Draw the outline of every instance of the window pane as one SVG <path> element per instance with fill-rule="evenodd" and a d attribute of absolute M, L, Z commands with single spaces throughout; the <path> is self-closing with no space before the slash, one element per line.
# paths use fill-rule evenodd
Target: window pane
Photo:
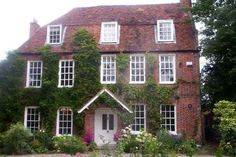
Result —
<path fill-rule="evenodd" d="M 40 87 L 41 85 L 42 69 L 42 61 L 28 61 L 28 68 L 27 72 L 28 70 L 27 77 L 27 86 L 30 87 Z"/>
<path fill-rule="evenodd" d="M 144 128 L 145 124 L 145 117 L 146 119 L 145 114 L 145 105 L 133 105 L 134 114 L 135 118 L 134 116 L 134 121 L 132 125 L 132 130 L 135 131 L 140 131 L 140 129 Z"/>
<path fill-rule="evenodd" d="M 104 114 L 102 116 L 102 130 L 107 130 L 107 116 L 108 115 Z"/>
<path fill-rule="evenodd" d="M 60 61 L 60 74 L 61 72 L 60 79 L 60 86 L 63 87 L 72 87 L 73 85 L 74 68 L 73 67 L 74 62 L 71 60 L 62 60 L 64 61 Z"/>
<path fill-rule="evenodd" d="M 117 42 L 118 37 L 117 32 L 117 24 L 115 23 L 103 23 L 102 26 L 102 31 L 103 29 L 102 36 L 102 42 Z"/>
<path fill-rule="evenodd" d="M 40 126 L 40 115 L 38 107 L 27 107 L 26 110 L 26 117 L 25 121 L 26 123 L 26 127 L 30 129 L 32 131 L 30 132 L 34 132 L 38 130 L 39 130 Z"/>
<path fill-rule="evenodd" d="M 170 131 L 175 131 L 175 106 L 173 105 L 161 105 L 161 112 L 162 118 L 162 122 L 161 126 L 167 130 Z"/>
<path fill-rule="evenodd" d="M 158 37 L 159 40 L 168 41 L 172 41 L 173 39 L 173 35 L 174 35 L 172 26 L 173 24 L 173 22 L 171 21 L 159 21 L 158 26 L 159 33 L 158 35 L 159 39 Z"/>
<path fill-rule="evenodd" d="M 113 114 L 109 114 L 109 130 L 114 130 L 114 115 Z"/>
<path fill-rule="evenodd" d="M 131 56 L 130 61 L 131 66 L 130 68 L 131 72 L 130 77 L 130 81 L 136 83 L 137 81 L 137 83 L 141 82 L 139 83 L 144 83 L 145 79 L 145 61 L 144 56 L 136 55 L 138 56 Z"/>
<path fill-rule="evenodd" d="M 160 82 L 167 83 L 172 83 L 176 80 L 174 79 L 175 77 L 175 65 L 174 67 L 175 61 L 175 56 L 173 55 L 165 55 L 167 56 L 161 55 L 160 58 L 160 65 L 159 69 L 161 73 L 160 74 Z"/>
<path fill-rule="evenodd" d="M 49 36 L 48 34 L 49 38 L 49 41 L 47 41 L 51 44 L 59 44 L 61 41 L 61 26 L 50 26 L 48 27 L 49 31 Z"/>
<path fill-rule="evenodd" d="M 102 62 L 100 63 L 102 64 L 101 67 L 101 73 L 102 77 L 100 78 L 102 78 L 101 82 L 104 83 L 115 83 L 116 79 L 115 80 L 116 76 L 116 68 L 115 64 L 116 66 L 115 56 L 102 56 L 101 59 Z"/>
<path fill-rule="evenodd" d="M 59 123 L 58 128 L 59 131 L 57 132 L 60 134 L 71 134 L 72 128 L 73 127 L 72 124 L 73 117 L 72 116 L 72 110 L 69 108 L 60 108 L 59 111 L 58 120 L 59 118 L 58 125 Z"/>

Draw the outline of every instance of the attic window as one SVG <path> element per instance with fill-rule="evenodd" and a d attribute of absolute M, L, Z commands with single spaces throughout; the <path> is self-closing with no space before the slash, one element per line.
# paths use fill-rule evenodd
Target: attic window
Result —
<path fill-rule="evenodd" d="M 158 41 L 174 41 L 174 27 L 173 20 L 158 20 L 157 23 L 157 36 Z"/>
<path fill-rule="evenodd" d="M 62 36 L 62 25 L 49 25 L 47 28 L 47 43 L 50 44 L 61 44 Z"/>
<path fill-rule="evenodd" d="M 101 42 L 104 43 L 117 43 L 118 41 L 118 23 L 116 22 L 102 22 L 101 29 Z"/>

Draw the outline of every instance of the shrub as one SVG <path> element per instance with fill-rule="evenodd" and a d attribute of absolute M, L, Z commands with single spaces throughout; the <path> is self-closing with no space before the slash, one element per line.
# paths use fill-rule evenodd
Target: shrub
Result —
<path fill-rule="evenodd" d="M 162 143 L 159 141 L 158 141 L 156 137 L 151 134 L 144 131 L 141 131 L 141 133 L 137 135 L 136 139 L 139 143 L 139 148 L 138 146 L 139 151 L 142 155 L 155 156 L 155 155 L 160 154 L 162 153 L 161 148 L 160 150 Z"/>
<path fill-rule="evenodd" d="M 184 154 L 188 156 L 191 156 L 197 153 L 197 147 L 194 141 L 193 140 L 189 140 L 185 139 L 182 135 L 173 135 L 169 134 L 166 130 L 160 130 L 157 135 L 158 139 L 162 144 L 160 150 L 161 150 L 161 154 L 166 154 L 171 152 L 174 153 L 179 153 Z"/>
<path fill-rule="evenodd" d="M 71 154 L 75 154 L 76 152 L 80 152 L 82 153 L 86 151 L 87 149 L 85 145 L 83 143 L 82 139 L 78 138 L 79 137 L 72 136 L 62 135 L 64 136 L 54 137 L 53 138 L 53 144 L 54 150 L 55 148 L 57 152 L 67 153 Z"/>
<path fill-rule="evenodd" d="M 137 140 L 136 142 L 136 135 L 131 135 L 127 137 L 128 138 L 123 139 L 122 143 L 123 141 L 124 152 L 129 153 L 133 153 L 137 152 L 139 144 Z"/>
<path fill-rule="evenodd" d="M 119 135 L 120 136 L 118 140 L 117 153 L 125 152 L 126 153 L 135 153 L 137 150 L 138 146 L 138 142 L 136 140 L 136 135 L 132 135 L 131 133 L 131 129 L 128 127 L 126 127 L 126 128 L 122 130 L 121 136 Z M 118 136 L 117 137 L 118 139 Z"/>
<path fill-rule="evenodd" d="M 32 151 L 30 145 L 30 140 L 32 136 L 32 135 L 29 130 L 25 129 L 23 125 L 20 123 L 16 123 L 18 124 L 11 125 L 10 129 L 4 134 L 3 139 L 3 153 L 6 154 L 22 154 L 31 153 Z"/>
<path fill-rule="evenodd" d="M 2 153 L 3 145 L 3 136 L 0 132 L 0 155 Z"/>
<path fill-rule="evenodd" d="M 144 156 L 166 156 L 171 155 L 175 156 L 176 152 L 186 154 L 184 155 L 190 156 L 194 155 L 197 151 L 197 149 L 196 145 L 193 140 L 186 140 L 181 136 L 177 136 L 170 135 L 167 131 L 163 130 L 160 130 L 157 135 L 158 136 L 153 136 L 153 135 L 144 131 L 141 131 L 140 134 L 136 135 L 132 135 L 131 133 L 131 129 L 127 127 L 127 128 L 123 129 L 122 132 L 121 138 L 119 139 L 118 144 L 116 148 L 116 153 L 120 155 L 124 152 Z"/>
<path fill-rule="evenodd" d="M 31 146 L 35 153 L 43 153 L 50 152 L 48 151 L 53 149 L 52 140 L 52 136 L 47 133 L 43 132 L 45 131 L 40 130 L 40 131 L 35 133 L 34 136 L 33 140 L 31 142 Z"/>
<path fill-rule="evenodd" d="M 143 156 L 145 155 L 152 156 L 158 154 L 160 154 L 161 151 L 160 150 L 161 143 L 158 141 L 156 137 L 151 134 L 144 131 L 141 131 L 141 133 L 137 135 L 132 135 L 131 133 L 131 129 L 127 127 L 126 129 L 122 130 L 122 135 L 118 143 L 117 150 L 116 152 L 120 154 L 119 152 L 123 151 L 127 153 L 140 154 Z"/>
<path fill-rule="evenodd" d="M 176 152 L 177 148 L 176 149 L 177 145 L 176 147 L 177 141 L 176 143 L 177 139 L 178 138 L 175 138 L 166 131 L 167 130 L 161 129 L 157 134 L 157 138 L 160 143 L 161 143 L 160 150 L 160 154 L 167 154 L 171 152 L 173 153 Z"/>
<path fill-rule="evenodd" d="M 94 142 L 90 142 L 87 146 L 89 151 L 92 151 L 96 150 L 97 146 L 98 145 Z"/>
<path fill-rule="evenodd" d="M 34 137 L 36 141 L 37 139 L 40 144 L 40 149 L 38 149 L 38 150 L 42 149 L 40 150 L 45 150 L 45 152 L 47 152 L 46 150 L 51 150 L 53 149 L 52 140 L 52 135 L 49 134 L 45 132 L 40 130 L 39 132 L 35 133 Z M 41 153 L 43 152 L 38 152 Z"/>
<path fill-rule="evenodd" d="M 219 123 L 219 125 L 218 125 L 221 138 L 220 141 L 220 146 L 224 151 L 225 152 L 231 156 L 236 156 L 236 103 L 234 102 L 225 101 L 221 101 L 216 104 L 215 103 L 215 107 L 213 111 L 216 117 L 216 119 Z"/>
<path fill-rule="evenodd" d="M 194 141 L 192 140 L 187 140 L 185 141 L 184 141 L 181 147 L 182 147 L 182 153 L 183 153 L 188 156 L 191 157 L 195 154 L 197 153 L 197 147 Z"/>

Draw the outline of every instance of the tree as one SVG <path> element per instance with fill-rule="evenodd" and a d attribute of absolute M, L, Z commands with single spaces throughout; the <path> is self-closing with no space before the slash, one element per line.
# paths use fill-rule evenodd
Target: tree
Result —
<path fill-rule="evenodd" d="M 236 4 L 235 0 L 199 0 L 194 6 L 192 10 L 193 15 L 196 22 L 201 22 L 204 24 L 204 28 L 201 33 L 203 35 L 203 39 L 201 40 L 202 52 L 202 56 L 206 57 L 208 63 L 204 67 L 202 71 L 203 79 L 203 90 L 202 88 L 203 96 L 203 109 L 208 109 L 212 110 L 214 104 L 221 100 L 236 101 L 236 91 L 235 93 L 236 85 Z"/>
<path fill-rule="evenodd" d="M 10 125 L 12 123 L 18 122 L 22 115 L 21 112 L 21 107 L 19 103 L 18 102 L 21 95 L 22 87 L 22 80 L 24 73 L 25 61 L 19 56 L 14 52 L 10 52 L 6 60 L 0 62 L 0 132 L 6 130 Z"/>

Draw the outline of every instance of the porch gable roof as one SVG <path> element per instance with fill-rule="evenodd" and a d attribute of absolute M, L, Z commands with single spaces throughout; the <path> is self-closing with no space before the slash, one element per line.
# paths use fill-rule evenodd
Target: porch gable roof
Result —
<path fill-rule="evenodd" d="M 130 113 L 133 113 L 133 111 L 132 111 L 122 102 L 109 90 L 106 88 L 104 88 L 101 90 L 91 99 L 78 111 L 78 113 L 82 113 L 85 109 L 89 109 L 88 108 L 99 96 L 105 92 L 110 96 L 119 104 L 126 110 Z"/>

